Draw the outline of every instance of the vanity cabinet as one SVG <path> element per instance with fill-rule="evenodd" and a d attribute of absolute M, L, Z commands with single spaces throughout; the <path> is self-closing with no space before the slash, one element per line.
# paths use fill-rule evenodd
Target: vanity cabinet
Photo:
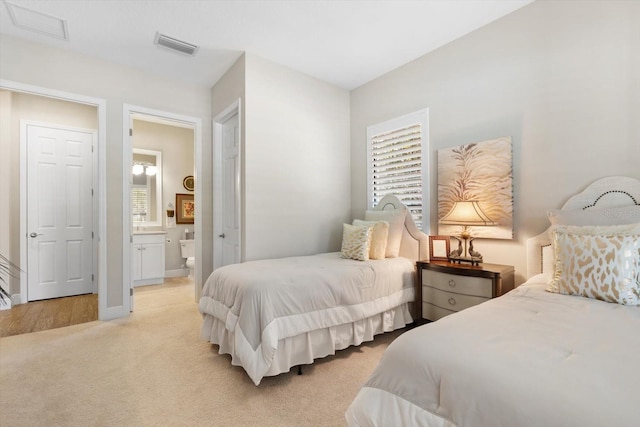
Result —
<path fill-rule="evenodd" d="M 165 233 L 160 234 L 134 234 L 133 239 L 132 250 L 131 273 L 134 286 L 139 286 L 163 283 L 164 279 L 165 265 Z"/>

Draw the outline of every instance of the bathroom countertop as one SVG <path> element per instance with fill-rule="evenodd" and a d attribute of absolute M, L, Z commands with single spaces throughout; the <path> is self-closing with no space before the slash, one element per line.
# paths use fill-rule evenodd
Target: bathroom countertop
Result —
<path fill-rule="evenodd" d="M 162 234 L 167 234 L 167 232 L 163 230 L 134 230 L 133 233 L 135 235 L 143 235 Z"/>

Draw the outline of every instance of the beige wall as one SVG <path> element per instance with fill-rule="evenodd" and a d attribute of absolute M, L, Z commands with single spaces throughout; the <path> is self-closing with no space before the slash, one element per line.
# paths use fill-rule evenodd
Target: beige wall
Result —
<path fill-rule="evenodd" d="M 251 54 L 244 54 L 212 89 L 212 99 L 214 115 L 223 110 L 240 97 L 242 104 L 241 110 L 243 211 L 243 257 L 247 260 L 309 254 L 340 250 L 342 223 L 350 218 L 349 92 L 342 89 Z M 220 183 L 216 183 L 216 189 L 221 192 Z"/>
<path fill-rule="evenodd" d="M 97 130 L 97 107 L 28 94 L 2 90 L 0 94 L 1 103 L 0 108 L 0 146 L 2 174 L 2 185 L 0 185 L 0 203 L 3 207 L 0 216 L 0 252 L 18 265 L 20 257 L 20 120 L 26 120 L 77 128 Z M 13 280 L 11 286 L 11 293 L 17 295 L 20 291 L 20 285 L 17 280 Z"/>
<path fill-rule="evenodd" d="M 247 260 L 319 253 L 340 249 L 343 221 L 348 221 L 350 216 L 349 93 L 345 90 L 247 53 L 246 65 L 245 180 L 245 223 L 246 241 L 245 254 Z"/>
<path fill-rule="evenodd" d="M 123 306 L 122 264 L 123 226 L 122 202 L 123 198 L 123 103 L 200 118 L 203 126 L 202 132 L 203 148 L 201 155 L 205 179 L 200 183 L 203 196 L 203 216 L 201 226 L 204 233 L 212 233 L 212 195 L 211 180 L 206 174 L 211 174 L 211 128 L 210 124 L 211 110 L 209 88 L 187 85 L 116 64 L 67 51 L 33 43 L 4 35 L 0 35 L 0 78 L 22 83 L 99 98 L 106 99 L 106 164 L 107 186 L 106 203 L 108 232 L 106 237 L 107 253 L 107 287 L 106 304 L 108 308 Z M 195 279 L 202 284 L 202 276 L 207 277 L 212 268 L 212 249 L 204 245 L 201 263 L 201 275 Z"/>
<path fill-rule="evenodd" d="M 561 207 L 567 198 L 598 178 L 611 175 L 640 176 L 640 2 L 622 1 L 538 1 L 352 91 L 351 104 L 352 208 L 355 215 L 361 215 L 366 206 L 366 126 L 427 107 L 430 113 L 431 195 L 431 229 L 436 230 L 437 189 L 436 150 L 508 135 L 513 136 L 514 158 L 514 219 L 515 237 L 514 241 L 482 240 L 476 245 L 483 254 L 485 261 L 515 265 L 519 283 L 526 276 L 525 240 L 547 228 L 546 209 Z"/>
<path fill-rule="evenodd" d="M 176 193 L 187 194 L 194 194 L 183 187 L 183 180 L 186 176 L 194 174 L 194 139 L 193 130 L 185 128 L 138 120 L 134 120 L 132 144 L 134 148 L 140 148 L 159 151 L 162 153 L 162 182 L 163 186 L 162 215 L 161 219 L 163 227 L 167 232 L 166 239 L 172 241 L 165 244 L 165 269 L 169 271 L 184 269 L 185 260 L 181 256 L 179 239 L 184 239 L 186 229 L 193 233 L 194 228 L 193 224 L 177 224 L 175 228 L 166 229 L 166 218 L 164 213 L 169 202 L 175 204 Z"/>

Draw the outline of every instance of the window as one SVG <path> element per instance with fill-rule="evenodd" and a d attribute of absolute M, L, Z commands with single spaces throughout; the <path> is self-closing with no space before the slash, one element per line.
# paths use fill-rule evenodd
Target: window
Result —
<path fill-rule="evenodd" d="M 369 209 L 378 204 L 383 197 L 389 194 L 393 194 L 407 206 L 417 226 L 424 231 L 428 233 L 429 223 L 429 203 L 427 179 L 428 159 L 428 110 L 424 109 L 414 113 L 367 127 L 368 198 Z"/>
<path fill-rule="evenodd" d="M 144 222 L 148 221 L 147 214 L 149 210 L 150 204 L 150 199 L 148 190 L 147 185 L 131 185 L 131 206 L 132 210 L 133 222 Z"/>

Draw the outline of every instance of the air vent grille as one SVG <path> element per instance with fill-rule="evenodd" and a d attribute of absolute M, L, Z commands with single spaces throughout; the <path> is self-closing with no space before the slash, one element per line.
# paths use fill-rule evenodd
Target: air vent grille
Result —
<path fill-rule="evenodd" d="M 164 35 L 160 33 L 156 33 L 154 43 L 159 46 L 184 54 L 191 56 L 195 55 L 199 48 L 199 47 L 193 44 L 179 40 L 175 38 Z"/>

